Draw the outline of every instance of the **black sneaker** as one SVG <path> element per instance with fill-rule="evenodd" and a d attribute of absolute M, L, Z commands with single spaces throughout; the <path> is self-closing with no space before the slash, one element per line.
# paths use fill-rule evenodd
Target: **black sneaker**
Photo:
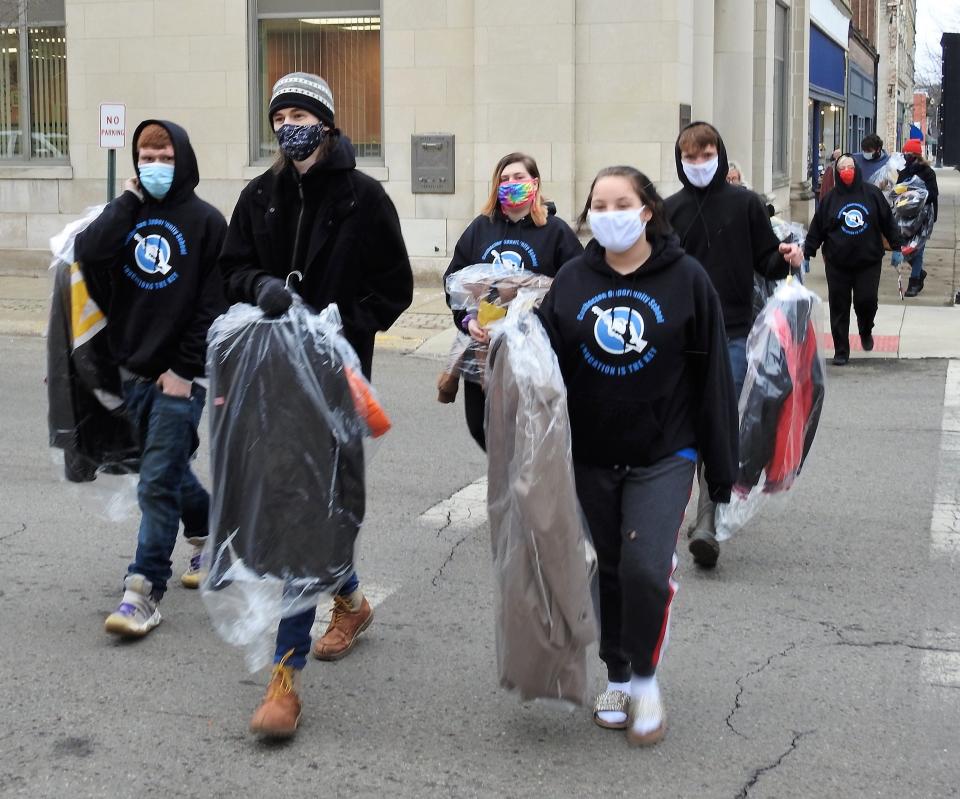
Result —
<path fill-rule="evenodd" d="M 691 536 L 688 548 L 692 555 L 695 563 L 702 568 L 711 569 L 715 567 L 720 554 L 720 546 L 714 534 L 705 530 L 695 530 Z"/>
<path fill-rule="evenodd" d="M 874 350 L 874 339 L 872 334 L 861 334 L 860 339 L 863 350 L 868 352 Z"/>
<path fill-rule="evenodd" d="M 849 361 L 849 354 L 838 353 L 840 354 L 836 354 L 832 360 L 832 364 L 835 366 L 841 366 L 846 365 Z"/>

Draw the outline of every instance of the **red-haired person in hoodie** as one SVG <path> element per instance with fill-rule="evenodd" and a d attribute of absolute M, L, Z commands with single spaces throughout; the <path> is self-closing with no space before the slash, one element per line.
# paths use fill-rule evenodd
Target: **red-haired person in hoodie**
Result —
<path fill-rule="evenodd" d="M 815 214 L 804 242 L 804 258 L 809 259 L 823 246 L 834 353 L 833 365 L 845 365 L 849 359 L 849 334 L 851 293 L 862 346 L 865 351 L 873 350 L 874 343 L 872 333 L 878 305 L 878 291 L 884 252 L 884 235 L 893 249 L 892 260 L 894 267 L 902 262 L 899 234 L 889 204 L 879 188 L 863 180 L 857 162 L 848 152 L 837 161 L 835 187 L 822 201 Z"/>

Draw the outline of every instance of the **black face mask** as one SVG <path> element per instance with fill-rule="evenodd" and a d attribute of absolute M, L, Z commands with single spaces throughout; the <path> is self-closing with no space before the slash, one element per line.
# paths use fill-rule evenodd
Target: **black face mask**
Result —
<path fill-rule="evenodd" d="M 279 146 L 283 153 L 295 161 L 304 161 L 319 147 L 325 135 L 322 124 L 308 125 L 301 125 L 285 124 L 275 131 Z"/>
<path fill-rule="evenodd" d="M 910 165 L 916 162 L 917 158 L 916 154 L 905 154 L 904 158 L 907 165 Z"/>

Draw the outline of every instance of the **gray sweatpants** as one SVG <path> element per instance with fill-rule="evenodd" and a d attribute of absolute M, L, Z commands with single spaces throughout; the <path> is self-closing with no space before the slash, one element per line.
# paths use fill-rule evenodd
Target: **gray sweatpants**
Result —
<path fill-rule="evenodd" d="M 695 464 L 682 456 L 670 456 L 648 467 L 601 467 L 574 463 L 577 493 L 587 520 L 592 541 L 598 555 L 600 624 L 601 630 L 600 657 L 606 664 L 610 681 L 627 682 L 633 674 L 646 677 L 655 674 L 667 637 L 671 603 L 678 586 L 672 577 L 676 566 L 676 542 L 684 511 L 690 496 Z"/>

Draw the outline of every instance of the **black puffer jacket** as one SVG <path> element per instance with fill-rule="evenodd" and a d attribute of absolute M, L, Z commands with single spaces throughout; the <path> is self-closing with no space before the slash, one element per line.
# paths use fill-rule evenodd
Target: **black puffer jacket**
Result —
<path fill-rule="evenodd" d="M 780 242 L 772 231 L 768 213 L 758 195 L 747 189 L 727 183 L 726 178 L 729 168 L 725 145 L 717 132 L 719 165 L 713 180 L 702 189 L 692 185 L 684 174 L 679 146 L 674 148 L 678 177 L 685 187 L 665 200 L 667 214 L 684 250 L 698 260 L 707 272 L 720 297 L 727 335 L 732 338 L 747 336 L 753 321 L 753 301 L 754 273 L 768 279 L 782 279 L 789 273 L 789 265 L 778 251 Z"/>
<path fill-rule="evenodd" d="M 317 311 L 336 301 L 343 319 L 345 336 L 357 352 L 366 375 L 370 374 L 375 332 L 388 329 L 412 301 L 413 277 L 396 209 L 379 182 L 357 171 L 353 147 L 348 138 L 338 133 L 331 152 L 302 176 L 291 166 L 277 173 L 271 169 L 249 183 L 243 190 L 234 211 L 220 261 L 229 301 L 256 303 L 256 285 L 263 276 L 287 277 L 295 269 L 304 275 L 296 290 Z"/>

